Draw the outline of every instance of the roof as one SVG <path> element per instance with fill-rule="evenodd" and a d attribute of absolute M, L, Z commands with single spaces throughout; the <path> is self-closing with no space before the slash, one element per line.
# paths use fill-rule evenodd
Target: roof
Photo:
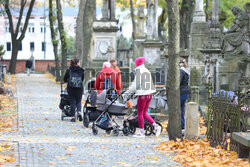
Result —
<path fill-rule="evenodd" d="M 62 8 L 63 12 L 62 11 L 63 16 L 77 16 L 78 12 L 78 8 L 68 7 Z M 31 16 L 43 16 L 44 14 L 44 8 L 42 7 L 35 7 L 32 10 L 32 12 Z M 19 9 L 15 8 L 16 9 L 10 9 L 13 16 L 18 16 L 19 14 Z M 28 8 L 25 8 L 24 11 L 23 15 L 25 16 L 28 10 Z M 48 8 L 45 8 L 45 14 L 48 15 Z"/>

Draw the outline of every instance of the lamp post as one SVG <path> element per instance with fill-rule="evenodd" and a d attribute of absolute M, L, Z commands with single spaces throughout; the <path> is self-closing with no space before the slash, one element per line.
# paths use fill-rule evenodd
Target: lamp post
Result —
<path fill-rule="evenodd" d="M 44 34 L 44 59 L 46 59 L 46 15 L 45 11 L 46 7 L 46 0 L 44 0 L 44 32 L 43 30 Z"/>

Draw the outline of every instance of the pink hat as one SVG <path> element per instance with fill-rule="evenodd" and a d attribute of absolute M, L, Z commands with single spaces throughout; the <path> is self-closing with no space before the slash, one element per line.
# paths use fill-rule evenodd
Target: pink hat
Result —
<path fill-rule="evenodd" d="M 140 57 L 136 58 L 135 62 L 136 66 L 138 66 L 143 65 L 145 61 L 145 57 Z"/>

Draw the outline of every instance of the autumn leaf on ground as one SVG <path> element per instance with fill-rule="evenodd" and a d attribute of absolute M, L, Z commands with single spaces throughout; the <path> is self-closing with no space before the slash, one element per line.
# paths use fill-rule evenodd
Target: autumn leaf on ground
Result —
<path fill-rule="evenodd" d="M 78 160 L 78 163 L 87 163 L 87 161 Z"/>
<path fill-rule="evenodd" d="M 64 156 L 60 157 L 61 156 L 56 156 L 56 159 L 59 160 L 64 160 L 66 158 Z"/>
<path fill-rule="evenodd" d="M 70 146 L 67 148 L 64 149 L 67 150 L 73 151 L 75 148 L 75 146 Z"/>

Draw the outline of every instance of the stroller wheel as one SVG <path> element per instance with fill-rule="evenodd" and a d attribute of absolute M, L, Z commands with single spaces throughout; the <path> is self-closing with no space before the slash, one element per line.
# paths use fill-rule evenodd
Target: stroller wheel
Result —
<path fill-rule="evenodd" d="M 127 136 L 129 135 L 129 131 L 128 128 L 123 128 L 123 133 L 126 137 Z"/>
<path fill-rule="evenodd" d="M 129 126 L 129 132 L 130 134 L 134 134 L 136 130 L 136 127 L 134 126 Z"/>
<path fill-rule="evenodd" d="M 89 123 L 89 118 L 88 114 L 84 113 L 83 119 L 83 123 L 84 127 L 87 127 L 88 129 Z"/>
<path fill-rule="evenodd" d="M 118 136 L 119 134 L 119 129 L 115 128 L 114 127 L 113 134 L 114 136 Z"/>
<path fill-rule="evenodd" d="M 93 122 L 92 131 L 94 135 L 97 135 L 98 134 L 98 130 L 94 124 Z"/>
<path fill-rule="evenodd" d="M 150 125 L 146 124 L 144 128 L 145 130 L 145 134 L 146 136 L 150 136 L 153 132 L 153 127 L 149 124 Z"/>
<path fill-rule="evenodd" d="M 112 130 L 106 130 L 106 134 L 110 135 L 111 131 Z"/>

